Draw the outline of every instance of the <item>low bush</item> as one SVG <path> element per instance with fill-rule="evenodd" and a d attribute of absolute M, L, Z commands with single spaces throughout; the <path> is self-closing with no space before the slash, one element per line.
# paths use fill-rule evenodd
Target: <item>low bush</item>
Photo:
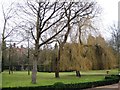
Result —
<path fill-rule="evenodd" d="M 61 82 L 57 82 L 53 85 L 54 87 L 55 88 L 65 88 L 65 84 Z"/>
<path fill-rule="evenodd" d="M 106 74 L 105 79 L 120 79 L 120 76 L 118 75 L 107 75 Z"/>
<path fill-rule="evenodd" d="M 60 82 L 57 82 L 53 85 L 52 90 L 64 90 L 66 87 L 64 83 Z"/>

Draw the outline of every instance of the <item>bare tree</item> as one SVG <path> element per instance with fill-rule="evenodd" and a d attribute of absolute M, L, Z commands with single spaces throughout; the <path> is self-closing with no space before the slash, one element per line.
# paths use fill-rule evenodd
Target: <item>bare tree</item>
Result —
<path fill-rule="evenodd" d="M 23 14 L 24 14 L 22 18 L 22 16 L 20 16 L 23 20 L 25 23 L 26 24 L 20 26 L 22 27 L 29 27 L 31 24 L 33 27 L 33 28 L 28 30 L 31 32 L 31 36 L 32 36 L 35 43 L 34 46 L 35 44 L 34 55 L 33 65 L 32 74 L 32 83 L 36 83 L 37 66 L 38 56 L 40 48 L 45 44 L 48 43 L 56 36 L 61 32 L 62 32 L 67 25 L 66 23 L 63 27 L 62 26 L 60 30 L 55 33 L 51 34 L 53 35 L 46 36 L 46 38 L 44 38 L 44 36 L 46 32 L 50 32 L 52 30 L 51 27 L 55 25 L 60 21 L 63 19 L 64 15 L 63 11 L 62 13 L 62 8 L 64 4 L 64 2 L 59 3 L 57 2 L 50 2 L 44 1 L 46 2 L 34 1 L 30 0 L 26 2 L 25 5 L 19 5 L 20 9 L 21 9 Z M 27 22 L 29 24 L 26 26 Z M 24 16 L 28 16 L 27 18 Z"/>
<path fill-rule="evenodd" d="M 4 20 L 3 24 L 2 35 L 2 72 L 4 68 L 4 60 L 5 54 L 6 44 L 6 40 L 9 36 L 10 38 L 10 36 L 13 32 L 15 30 L 16 26 L 14 27 L 14 23 L 12 21 L 14 14 L 15 10 L 14 12 L 13 5 L 15 3 L 12 3 L 8 8 L 4 8 L 4 6 L 2 6 L 3 16 L 3 20 Z M 10 23 L 13 24 L 13 26 L 10 26 Z"/>
<path fill-rule="evenodd" d="M 112 30 L 112 37 L 110 41 L 110 43 L 117 52 L 118 56 L 117 54 L 118 61 L 118 65 L 119 71 L 120 74 L 120 58 L 119 60 L 120 56 L 119 58 L 120 48 L 120 30 L 119 23 L 118 21 L 118 25 L 114 24 L 111 26 L 110 25 L 110 30 Z"/>
<path fill-rule="evenodd" d="M 113 24 L 114 25 L 109 28 L 112 30 L 112 38 L 111 43 L 115 49 L 119 51 L 120 47 L 120 38 L 119 40 L 120 36 L 120 30 L 117 25 Z"/>

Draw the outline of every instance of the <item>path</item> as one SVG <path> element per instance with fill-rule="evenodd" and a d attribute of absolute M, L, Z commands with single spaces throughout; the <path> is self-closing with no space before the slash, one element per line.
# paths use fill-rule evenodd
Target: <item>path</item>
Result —
<path fill-rule="evenodd" d="M 94 87 L 96 88 L 83 89 L 84 90 L 120 90 L 120 83 L 118 88 L 118 84 L 113 84 L 111 85 L 104 86 Z"/>

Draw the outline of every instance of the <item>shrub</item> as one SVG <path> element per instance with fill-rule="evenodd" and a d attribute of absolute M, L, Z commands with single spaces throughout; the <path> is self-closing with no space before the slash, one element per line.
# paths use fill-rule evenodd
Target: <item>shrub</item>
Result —
<path fill-rule="evenodd" d="M 104 77 L 106 78 L 104 79 L 120 79 L 119 75 L 108 75 Z"/>
<path fill-rule="evenodd" d="M 54 88 L 65 88 L 65 84 L 61 82 L 55 82 L 57 83 L 54 83 L 53 87 L 54 85 Z"/>

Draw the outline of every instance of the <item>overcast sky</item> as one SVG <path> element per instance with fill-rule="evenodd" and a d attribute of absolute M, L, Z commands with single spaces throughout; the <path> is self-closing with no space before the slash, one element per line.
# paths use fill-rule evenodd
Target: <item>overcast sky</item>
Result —
<path fill-rule="evenodd" d="M 98 3 L 102 8 L 102 13 L 100 18 L 101 18 L 100 26 L 101 36 L 102 34 L 105 38 L 106 39 L 110 39 L 110 33 L 107 29 L 108 27 L 114 23 L 117 23 L 118 15 L 118 1 L 120 1 L 120 0 L 96 0 Z M 16 1 L 18 0 L 0 0 L 0 25 L 2 26 L 3 25 L 2 21 L 3 23 L 2 16 L 2 12 L 1 7 L 2 9 L 2 4 L 6 5 L 6 8 L 11 2 Z M 2 28 L 1 26 L 0 29 L 0 33 L 1 35 Z"/>
<path fill-rule="evenodd" d="M 111 24 L 112 26 L 114 22 L 115 23 L 117 24 L 118 20 L 118 3 L 120 0 L 97 0 L 100 5 L 101 5 L 102 9 L 103 9 L 101 19 L 102 21 L 101 26 L 102 24 L 101 28 L 101 32 L 103 36 L 107 39 L 110 39 L 110 35 L 111 31 L 108 30 L 108 28 Z"/>

